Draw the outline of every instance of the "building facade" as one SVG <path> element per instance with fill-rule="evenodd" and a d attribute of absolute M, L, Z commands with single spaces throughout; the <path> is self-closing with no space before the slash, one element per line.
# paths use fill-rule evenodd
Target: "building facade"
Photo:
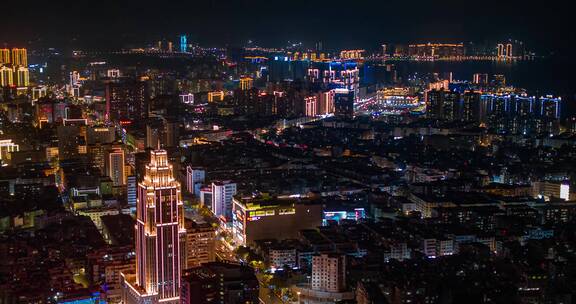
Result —
<path fill-rule="evenodd" d="M 124 285 L 123 298 L 123 303 L 179 303 L 181 273 L 186 261 L 185 245 L 186 235 L 184 220 L 183 204 L 181 198 L 180 185 L 174 178 L 172 166 L 168 163 L 168 156 L 166 150 L 156 150 L 151 152 L 150 164 L 146 165 L 144 179 L 138 186 L 137 216 L 136 231 L 136 272 L 123 274 Z"/>

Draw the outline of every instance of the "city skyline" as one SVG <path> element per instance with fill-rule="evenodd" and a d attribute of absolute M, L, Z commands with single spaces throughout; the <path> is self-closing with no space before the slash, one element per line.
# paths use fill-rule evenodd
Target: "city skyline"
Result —
<path fill-rule="evenodd" d="M 0 302 L 10 304 L 396 304 L 568 304 L 576 302 L 576 85 L 575 35 L 568 10 L 553 2 L 535 6 L 522 1 L 464 3 L 457 1 L 275 1 L 253 0 L 159 1 L 11 3 L 0 17 Z"/>
<path fill-rule="evenodd" d="M 376 2 L 367 0 L 353 3 L 345 1 L 327 1 L 310 4 L 304 1 L 293 2 L 288 5 L 278 1 L 223 1 L 184 2 L 166 1 L 160 6 L 151 1 L 104 1 L 96 5 L 81 7 L 65 2 L 37 4 L 36 10 L 28 11 L 27 19 L 17 12 L 23 8 L 11 5 L 0 24 L 4 30 L 0 34 L 0 40 L 21 43 L 42 41 L 48 45 L 66 42 L 76 47 L 105 48 L 113 47 L 117 48 L 173 36 L 175 43 L 178 34 L 189 34 L 189 41 L 211 46 L 241 45 L 250 39 L 264 46 L 279 46 L 288 41 L 302 41 L 311 45 L 321 40 L 330 49 L 358 47 L 366 48 L 384 42 L 419 42 L 438 41 L 443 42 L 496 41 L 511 38 L 525 41 L 542 52 L 563 52 L 573 45 L 576 39 L 559 4 L 553 2 L 538 8 L 516 1 L 502 3 L 487 1 L 480 4 L 482 8 L 467 8 L 454 1 L 439 5 L 424 1 L 400 2 Z M 74 23 L 62 23 L 57 21 L 70 15 L 77 16 Z M 553 18 L 553 22 L 543 22 L 548 18 Z M 347 26 L 340 26 L 344 21 Z"/>

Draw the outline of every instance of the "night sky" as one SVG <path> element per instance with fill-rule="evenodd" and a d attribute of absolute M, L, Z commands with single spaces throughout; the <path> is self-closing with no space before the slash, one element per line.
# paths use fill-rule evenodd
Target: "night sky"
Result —
<path fill-rule="evenodd" d="M 371 49 L 377 48 L 382 42 L 443 41 L 451 42 L 482 41 L 493 41 L 510 37 L 526 41 L 533 49 L 568 52 L 575 43 L 576 36 L 570 14 L 572 10 L 557 1 L 539 2 L 537 6 L 530 1 L 396 1 L 338 0 L 332 1 L 294 0 L 290 1 L 258 0 L 210 0 L 160 1 L 104 0 L 100 1 L 45 1 L 41 3 L 17 2 L 11 1 L 9 6 L 3 5 L 0 21 L 0 43 L 24 43 L 40 39 L 47 45 L 64 43 L 72 47 L 89 47 L 112 48 L 153 41 L 162 37 L 175 40 L 177 34 L 186 33 L 196 42 L 206 45 L 240 45 L 251 38 L 260 46 L 282 46 L 288 40 L 298 40 L 312 45 L 317 41 L 322 41 L 327 48 L 360 47 Z"/>

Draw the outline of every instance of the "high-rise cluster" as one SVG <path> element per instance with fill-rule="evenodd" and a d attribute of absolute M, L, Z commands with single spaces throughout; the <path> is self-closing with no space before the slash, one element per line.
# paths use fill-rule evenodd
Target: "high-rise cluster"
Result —
<path fill-rule="evenodd" d="M 0 50 L 0 87 L 10 87 L 14 86 L 21 87 L 26 87 L 30 85 L 30 79 L 28 67 L 28 60 L 27 49 L 23 48 L 14 48 L 12 49 L 4 48 Z"/>

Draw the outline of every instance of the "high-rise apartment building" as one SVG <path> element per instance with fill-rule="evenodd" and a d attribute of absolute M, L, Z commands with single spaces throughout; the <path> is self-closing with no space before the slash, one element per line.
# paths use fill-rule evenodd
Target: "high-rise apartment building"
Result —
<path fill-rule="evenodd" d="M 123 273 L 123 303 L 179 303 L 180 297 L 180 277 L 186 262 L 185 246 L 186 236 L 183 207 L 180 190 L 180 185 L 174 178 L 172 165 L 168 163 L 168 156 L 166 150 L 155 150 L 150 153 L 150 162 L 146 165 L 143 179 L 138 186 L 136 237 L 136 273 Z"/>
<path fill-rule="evenodd" d="M 25 67 L 18 67 L 15 72 L 16 76 L 16 85 L 19 87 L 26 87 L 30 85 L 29 74 L 29 69 Z"/>
<path fill-rule="evenodd" d="M 346 260 L 344 255 L 328 254 L 321 254 L 312 257 L 312 279 L 311 286 L 312 290 L 327 292 L 335 292 L 335 293 L 344 291 L 346 287 Z"/>
<path fill-rule="evenodd" d="M 479 92 L 465 92 L 463 95 L 462 107 L 461 120 L 468 122 L 483 122 L 486 116 L 486 109 L 482 106 L 483 104 L 481 100 L 481 96 Z"/>
<path fill-rule="evenodd" d="M 6 66 L 0 66 L 0 87 L 14 86 L 13 70 L 10 68 Z"/>
<path fill-rule="evenodd" d="M 9 64 L 11 63 L 10 56 L 10 50 L 7 48 L 0 48 L 0 64 Z"/>
<path fill-rule="evenodd" d="M 28 67 L 27 53 L 27 50 L 24 48 L 13 48 L 12 51 L 12 56 L 11 60 L 13 65 L 16 66 Z"/>
<path fill-rule="evenodd" d="M 106 115 L 109 120 L 120 121 L 133 121 L 147 117 L 148 111 L 149 98 L 148 85 L 146 81 L 117 78 L 106 83 Z"/>

